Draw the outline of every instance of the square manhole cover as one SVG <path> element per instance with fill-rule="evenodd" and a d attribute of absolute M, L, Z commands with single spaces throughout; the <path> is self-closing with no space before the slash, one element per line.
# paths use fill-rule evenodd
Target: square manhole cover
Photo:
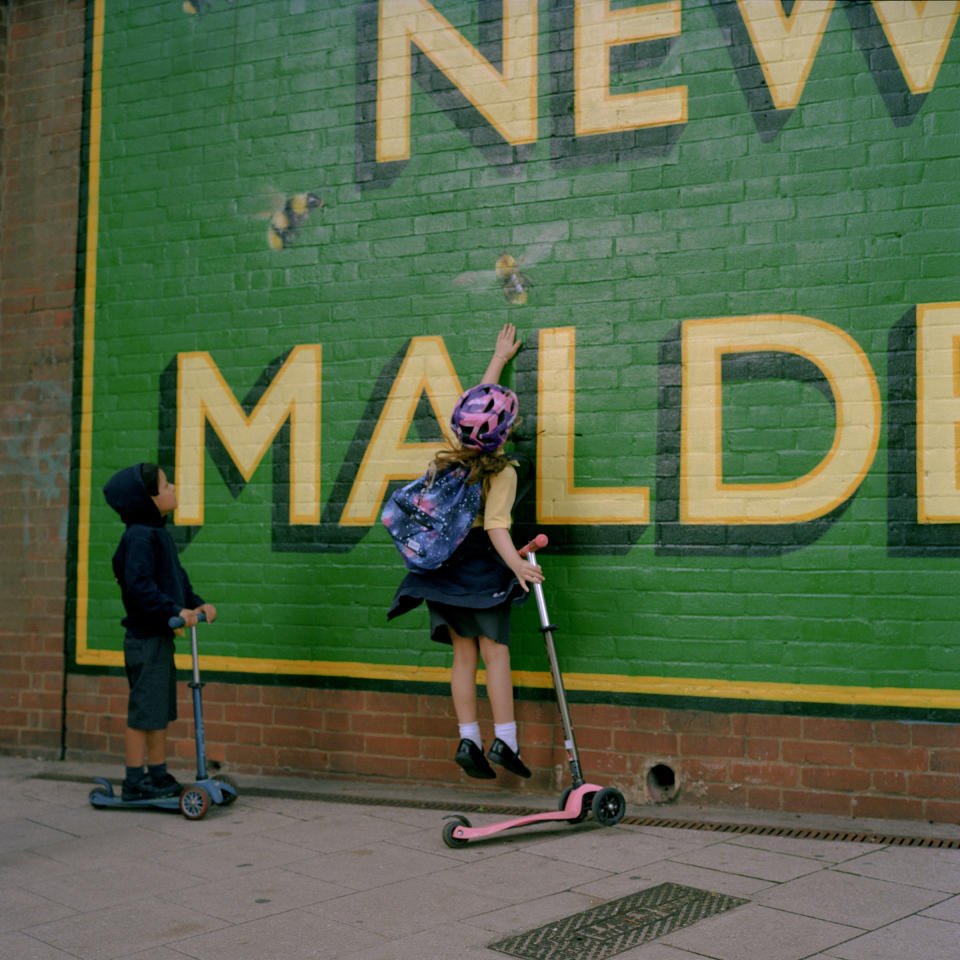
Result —
<path fill-rule="evenodd" d="M 533 960 L 603 960 L 643 943 L 654 940 L 713 915 L 727 911 L 748 902 L 747 900 L 672 883 L 664 883 L 491 944 L 489 948 L 511 956 Z"/>

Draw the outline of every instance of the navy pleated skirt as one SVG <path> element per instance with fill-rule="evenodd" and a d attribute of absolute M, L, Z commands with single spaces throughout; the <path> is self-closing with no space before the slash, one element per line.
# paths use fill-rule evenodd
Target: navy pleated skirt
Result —
<path fill-rule="evenodd" d="M 450 630 L 463 637 L 486 636 L 496 642 L 508 645 L 510 641 L 510 618 L 512 605 L 524 603 L 528 595 L 514 575 L 495 551 L 486 532 L 480 528 L 474 528 L 450 558 L 439 569 L 425 573 L 408 572 L 399 586 L 387 616 L 388 620 L 406 613 L 425 601 L 430 612 L 430 634 L 434 641 L 451 643 Z"/>

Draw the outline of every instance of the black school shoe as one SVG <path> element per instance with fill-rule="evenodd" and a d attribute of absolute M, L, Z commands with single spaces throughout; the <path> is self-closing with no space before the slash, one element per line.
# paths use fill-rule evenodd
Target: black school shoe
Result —
<path fill-rule="evenodd" d="M 531 772 L 516 753 L 501 739 L 495 738 L 487 754 L 487 758 L 491 761 L 502 766 L 509 771 L 521 777 L 527 778 L 531 777 Z"/>
<path fill-rule="evenodd" d="M 178 795 L 183 792 L 183 786 L 169 772 L 165 772 L 158 778 L 151 778 L 155 789 L 161 791 L 160 796 L 164 797 Z"/>
<path fill-rule="evenodd" d="M 148 775 L 138 782 L 123 781 L 121 795 L 123 802 L 161 799 L 179 795 L 182 791 L 182 786 L 168 773 L 169 783 L 162 777 L 160 783 L 156 783 Z"/>
<path fill-rule="evenodd" d="M 455 762 L 460 765 L 468 776 L 479 779 L 491 779 L 497 776 L 485 758 L 481 748 L 472 740 L 468 738 L 462 738 L 454 758 Z"/>

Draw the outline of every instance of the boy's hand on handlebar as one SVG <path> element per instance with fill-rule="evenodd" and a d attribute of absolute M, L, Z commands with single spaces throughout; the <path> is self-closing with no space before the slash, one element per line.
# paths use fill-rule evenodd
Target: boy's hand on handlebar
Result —
<path fill-rule="evenodd" d="M 187 609 L 181 609 L 178 615 L 184 622 L 184 627 L 191 627 L 196 626 L 198 622 L 199 622 L 195 611 Z"/>
<path fill-rule="evenodd" d="M 204 612 L 208 624 L 213 623 L 217 615 L 217 611 L 215 606 L 209 603 L 205 603 L 196 609 L 195 613 Z"/>

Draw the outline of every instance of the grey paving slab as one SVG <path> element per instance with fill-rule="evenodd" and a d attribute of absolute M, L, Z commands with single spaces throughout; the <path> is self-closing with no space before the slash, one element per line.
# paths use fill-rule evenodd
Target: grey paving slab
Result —
<path fill-rule="evenodd" d="M 35 892 L 9 885 L 0 890 L 0 932 L 15 931 L 30 925 L 53 919 L 71 916 L 77 912 L 65 905 Z"/>
<path fill-rule="evenodd" d="M 344 923 L 379 934 L 386 939 L 397 939 L 415 935 L 452 920 L 460 920 L 508 906 L 512 901 L 496 891 L 480 887 L 469 892 L 445 885 L 435 879 L 415 878 L 410 880 L 376 887 L 308 907 L 309 912 L 328 921 Z"/>
<path fill-rule="evenodd" d="M 12 817 L 0 821 L 0 854 L 37 848 L 43 845 L 61 843 L 76 839 L 75 834 L 38 823 L 24 817 Z"/>
<path fill-rule="evenodd" d="M 117 860 L 106 869 L 87 870 L 45 878 L 24 878 L 22 882 L 24 888 L 78 911 L 93 911 L 163 893 L 183 882 L 183 874 L 152 863 L 148 870 L 133 850 L 129 860 Z"/>
<path fill-rule="evenodd" d="M 116 958 L 116 960 L 185 960 L 186 955 L 178 950 L 172 948 L 162 947 L 156 947 L 126 955 L 121 958 Z"/>
<path fill-rule="evenodd" d="M 521 851 L 513 851 L 473 863 L 450 868 L 432 874 L 436 882 L 466 891 L 484 890 L 494 893 L 499 898 L 518 903 L 555 893 L 604 876 L 607 872 Z"/>
<path fill-rule="evenodd" d="M 528 852 L 613 873 L 621 873 L 631 870 L 638 870 L 647 864 L 666 859 L 685 853 L 692 854 L 704 848 L 702 844 L 688 841 L 683 835 L 670 838 L 652 836 L 632 827 L 609 828 L 591 826 L 578 830 L 568 828 L 563 836 L 528 846 Z"/>
<path fill-rule="evenodd" d="M 800 960 L 844 942 L 862 933 L 856 928 L 749 904 L 668 935 L 660 941 L 665 944 L 720 960 Z"/>
<path fill-rule="evenodd" d="M 226 883 L 204 881 L 187 886 L 182 884 L 170 886 L 163 896 L 164 901 L 185 906 L 213 917 L 235 924 L 307 906 L 353 892 L 348 887 L 321 879 L 298 874 L 282 868 L 268 868 L 249 871 Z"/>
<path fill-rule="evenodd" d="M 714 960 L 704 955 L 675 948 L 659 942 L 653 942 L 629 950 L 617 955 L 615 960 Z"/>
<path fill-rule="evenodd" d="M 664 882 L 673 882 L 699 889 L 741 897 L 751 898 L 754 894 L 771 886 L 770 881 L 707 869 L 667 860 L 644 865 L 639 870 L 604 878 L 573 888 L 578 892 L 601 897 L 606 900 L 615 899 Z"/>
<path fill-rule="evenodd" d="M 175 841 L 140 825 L 130 817 L 129 811 L 125 811 L 113 821 L 114 827 L 94 835 L 46 844 L 32 848 L 35 852 L 64 864 L 75 870 L 91 869 L 127 858 L 134 850 L 141 859 L 148 858 L 154 863 L 164 855 L 177 849 Z"/>
<path fill-rule="evenodd" d="M 227 883 L 233 882 L 244 871 L 284 865 L 310 857 L 313 851 L 302 846 L 286 843 L 261 835 L 239 836 L 191 847 L 183 846 L 154 860 L 158 865 L 173 870 L 178 870 L 192 877 Z"/>
<path fill-rule="evenodd" d="M 497 939 L 486 932 L 465 923 L 447 923 L 412 936 L 400 938 L 378 947 L 363 950 L 349 955 L 348 960 L 504 960 L 505 954 L 488 949 L 487 944 Z"/>
<path fill-rule="evenodd" d="M 198 960 L 292 960 L 330 960 L 355 954 L 362 950 L 387 943 L 385 938 L 356 926 L 330 921 L 304 910 L 293 910 L 285 913 L 231 926 L 224 930 L 183 940 L 177 943 L 176 949 Z"/>
<path fill-rule="evenodd" d="M 736 838 L 736 844 L 772 852 L 798 856 L 822 862 L 839 863 L 858 858 L 880 849 L 881 845 L 869 843 L 856 843 L 815 839 L 795 838 L 762 834 L 760 835 L 741 835 Z"/>
<path fill-rule="evenodd" d="M 314 820 L 296 821 L 280 827 L 263 831 L 260 835 L 266 840 L 295 845 L 316 852 L 332 852 L 351 848 L 357 845 L 358 838 L 368 841 L 401 837 L 405 834 L 421 831 L 421 827 L 389 820 L 353 811 L 348 815 L 320 810 Z M 438 828 L 437 837 L 441 836 Z"/>
<path fill-rule="evenodd" d="M 683 852 L 673 855 L 671 859 L 691 865 L 744 876 L 779 882 L 783 882 L 823 869 L 823 864 L 809 858 L 763 850 L 728 841 L 688 852 Z"/>
<path fill-rule="evenodd" d="M 955 896 L 942 901 L 938 904 L 925 910 L 921 911 L 921 915 L 949 921 L 960 924 L 960 896 Z"/>
<path fill-rule="evenodd" d="M 844 864 L 842 868 L 844 872 L 884 879 L 894 879 L 899 882 L 954 893 L 960 893 L 960 850 L 897 846 L 885 848 Z"/>
<path fill-rule="evenodd" d="M 0 854 L 0 889 L 12 885 L 20 885 L 24 877 L 28 876 L 34 878 L 56 876 L 73 872 L 73 868 L 69 865 L 32 851 L 23 850 Z"/>
<path fill-rule="evenodd" d="M 514 905 L 501 906 L 494 910 L 469 918 L 469 923 L 500 937 L 523 932 L 532 928 L 556 921 L 596 906 L 612 898 L 591 896 L 571 891 L 563 892 Z"/>
<path fill-rule="evenodd" d="M 841 960 L 922 960 L 954 960 L 960 956 L 960 928 L 957 924 L 926 917 L 910 917 L 831 948 L 827 956 Z"/>
<path fill-rule="evenodd" d="M 72 953 L 67 953 L 26 935 L 18 933 L 0 934 L 0 960 L 76 960 L 76 955 Z"/>
<path fill-rule="evenodd" d="M 138 902 L 135 910 L 127 904 L 25 928 L 22 932 L 83 960 L 113 960 L 148 948 L 172 943 L 213 930 L 221 930 L 227 926 L 224 922 L 178 905 L 147 899 Z"/>
<path fill-rule="evenodd" d="M 946 899 L 941 892 L 913 886 L 846 874 L 828 869 L 777 886 L 758 893 L 754 896 L 755 901 L 774 908 L 866 929 L 873 929 L 922 910 Z"/>
<path fill-rule="evenodd" d="M 289 870 L 305 876 L 330 879 L 349 890 L 362 890 L 449 868 L 454 861 L 439 852 L 433 853 L 408 848 L 386 841 L 364 842 L 358 837 L 358 845 L 351 849 L 325 854 L 318 854 L 290 865 Z"/>

